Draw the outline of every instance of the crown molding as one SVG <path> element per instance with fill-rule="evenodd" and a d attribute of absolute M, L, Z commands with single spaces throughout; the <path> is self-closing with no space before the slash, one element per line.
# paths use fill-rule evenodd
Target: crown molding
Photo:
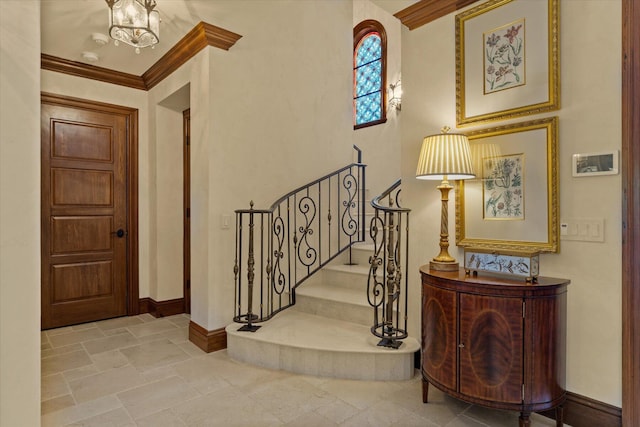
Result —
<path fill-rule="evenodd" d="M 142 90 L 148 90 L 142 77 L 105 68 L 65 59 L 41 53 L 41 69 L 67 74 L 71 75 L 120 85 Z"/>
<path fill-rule="evenodd" d="M 143 90 L 149 90 L 171 74 L 207 46 L 211 46 L 225 50 L 229 50 L 242 36 L 219 27 L 201 21 L 175 45 L 159 60 L 140 76 L 82 63 L 45 54 L 41 54 L 41 69 L 57 72 Z"/>
<path fill-rule="evenodd" d="M 188 33 L 171 49 L 141 76 L 147 86 L 147 90 L 152 88 L 173 72 L 179 68 L 190 59 L 203 49 L 208 46 L 216 47 L 225 50 L 229 50 L 242 36 L 219 27 L 204 22 L 200 22 Z"/>
<path fill-rule="evenodd" d="M 411 30 L 418 28 L 430 22 L 457 10 L 458 10 L 478 1 L 479 0 L 422 0 L 394 14 L 401 22 Z"/>

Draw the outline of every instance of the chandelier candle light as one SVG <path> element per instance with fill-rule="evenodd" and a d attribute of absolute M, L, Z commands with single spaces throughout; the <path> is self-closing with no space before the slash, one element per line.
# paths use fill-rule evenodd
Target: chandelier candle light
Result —
<path fill-rule="evenodd" d="M 152 47 L 159 42 L 159 26 L 160 20 L 158 11 L 155 10 L 156 4 L 156 0 L 105 0 L 109 8 L 109 34 L 114 40 L 116 46 L 120 41 L 135 47 L 136 53 L 140 54 L 140 48 Z"/>
<path fill-rule="evenodd" d="M 447 133 L 451 129 L 445 126 L 440 134 L 425 137 L 421 149 L 416 175 L 417 179 L 434 180 L 442 180 L 441 184 L 437 187 L 441 193 L 441 217 L 440 250 L 439 255 L 430 261 L 430 269 L 441 271 L 457 271 L 459 267 L 458 263 L 448 252 L 449 243 L 448 238 L 448 194 L 453 187 L 448 180 L 457 180 L 475 178 L 471 159 L 469 139 L 464 135 Z"/>

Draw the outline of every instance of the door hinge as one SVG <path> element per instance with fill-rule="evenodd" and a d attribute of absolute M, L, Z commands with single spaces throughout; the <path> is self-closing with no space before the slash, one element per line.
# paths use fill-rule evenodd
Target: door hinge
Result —
<path fill-rule="evenodd" d="M 522 401 L 526 400 L 525 399 L 525 385 L 523 382 L 522 387 Z"/>
<path fill-rule="evenodd" d="M 190 289 L 190 280 L 189 278 L 186 282 L 186 288 L 189 289 Z"/>
<path fill-rule="evenodd" d="M 524 300 L 522 303 L 522 317 L 525 318 L 525 304 L 526 304 Z"/>
<path fill-rule="evenodd" d="M 190 145 L 190 136 L 187 136 L 186 135 L 185 140 L 186 145 Z"/>
<path fill-rule="evenodd" d="M 186 213 L 185 213 L 187 218 L 190 218 L 190 208 L 186 208 Z"/>

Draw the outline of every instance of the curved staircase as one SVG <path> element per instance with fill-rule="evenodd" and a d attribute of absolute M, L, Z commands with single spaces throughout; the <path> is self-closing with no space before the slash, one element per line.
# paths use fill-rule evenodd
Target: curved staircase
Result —
<path fill-rule="evenodd" d="M 252 333 L 237 331 L 242 325 L 234 323 L 227 326 L 227 350 L 230 357 L 239 361 L 274 369 L 279 369 L 301 374 L 363 380 L 406 380 L 413 377 L 415 353 L 419 350 L 419 343 L 415 338 L 407 337 L 398 349 L 377 346 L 379 339 L 372 334 L 373 310 L 367 301 L 367 280 L 369 272 L 369 258 L 373 253 L 373 245 L 361 243 L 353 245 L 352 256 L 353 265 L 345 265 L 348 260 L 347 254 L 343 254 L 330 263 L 296 290 L 295 305 L 260 324 L 261 328 Z"/>

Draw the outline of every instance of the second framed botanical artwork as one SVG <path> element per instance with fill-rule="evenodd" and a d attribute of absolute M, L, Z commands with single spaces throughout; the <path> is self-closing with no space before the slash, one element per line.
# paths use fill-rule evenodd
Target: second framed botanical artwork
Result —
<path fill-rule="evenodd" d="M 558 16 L 559 0 L 491 0 L 456 16 L 456 103 L 457 125 L 463 126 L 475 123 L 491 121 L 559 109 L 559 39 Z"/>
<path fill-rule="evenodd" d="M 465 247 L 552 252 L 558 252 L 558 180 L 557 117 L 541 119 L 481 130 L 468 133 L 474 166 L 477 179 L 461 181 L 456 194 L 456 245 Z"/>

